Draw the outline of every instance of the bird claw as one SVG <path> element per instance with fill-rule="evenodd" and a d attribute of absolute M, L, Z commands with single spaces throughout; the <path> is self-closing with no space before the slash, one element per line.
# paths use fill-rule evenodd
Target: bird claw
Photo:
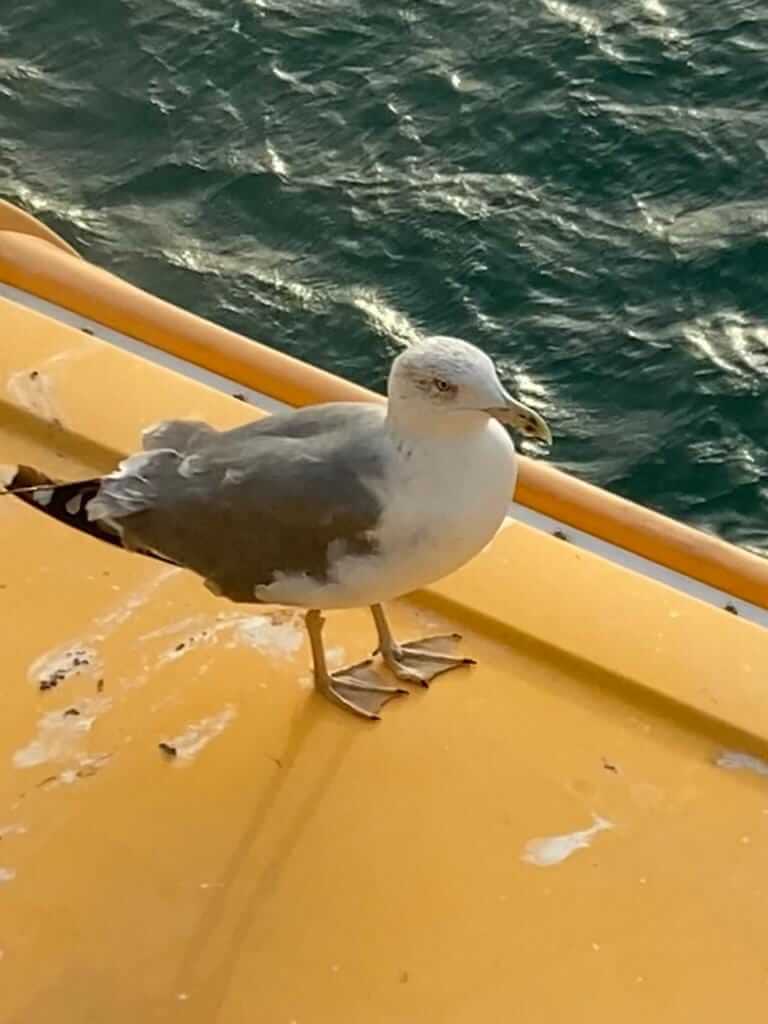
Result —
<path fill-rule="evenodd" d="M 377 672 L 370 668 L 371 658 L 364 661 L 329 674 L 326 680 L 316 681 L 317 688 L 327 699 L 341 707 L 369 720 L 380 720 L 380 709 L 389 701 L 409 692 L 401 687 L 382 686 Z"/>
<path fill-rule="evenodd" d="M 431 680 L 438 676 L 454 669 L 475 664 L 475 659 L 455 656 L 447 652 L 453 649 L 461 638 L 461 634 L 453 633 L 423 638 L 419 640 L 394 646 L 390 652 L 380 652 L 385 664 L 396 677 L 402 681 L 428 687 Z"/>

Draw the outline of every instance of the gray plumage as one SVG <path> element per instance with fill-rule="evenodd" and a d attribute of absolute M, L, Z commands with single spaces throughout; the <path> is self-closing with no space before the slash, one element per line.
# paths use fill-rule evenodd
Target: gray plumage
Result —
<path fill-rule="evenodd" d="M 360 403 L 335 403 L 272 416 L 223 433 L 199 422 L 168 421 L 144 433 L 145 451 L 124 461 L 116 473 L 103 479 L 97 496 L 89 503 L 88 518 L 112 524 L 121 530 L 126 547 L 150 549 L 202 575 L 217 590 L 234 601 L 255 602 L 254 587 L 270 583 L 277 572 L 305 574 L 320 583 L 327 578 L 330 555 L 370 553 L 374 545 L 372 534 L 383 510 L 376 486 L 385 471 L 380 435 L 385 409 Z"/>

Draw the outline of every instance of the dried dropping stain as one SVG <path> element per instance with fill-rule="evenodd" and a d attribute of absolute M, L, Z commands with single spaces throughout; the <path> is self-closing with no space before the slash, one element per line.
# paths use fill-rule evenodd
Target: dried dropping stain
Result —
<path fill-rule="evenodd" d="M 73 675 L 79 674 L 80 670 L 88 667 L 91 663 L 95 653 L 84 648 L 77 649 L 65 651 L 55 659 L 50 659 L 48 664 L 42 667 L 38 674 L 38 686 L 41 691 L 53 689 L 61 682 Z"/>
<path fill-rule="evenodd" d="M 62 425 L 55 406 L 53 385 L 49 376 L 37 370 L 24 370 L 12 374 L 8 379 L 6 387 L 8 393 L 15 402 L 36 416 L 54 426 Z"/>
<path fill-rule="evenodd" d="M 1 840 L 9 836 L 26 834 L 27 830 L 25 826 L 20 824 L 12 824 L 0 828 L 0 840 Z"/>
<path fill-rule="evenodd" d="M 597 834 L 615 827 L 613 823 L 593 813 L 593 823 L 591 827 L 570 833 L 536 838 L 531 840 L 525 845 L 521 859 L 526 862 L 541 867 L 547 867 L 558 864 L 565 860 L 578 850 L 588 848 Z"/>
<path fill-rule="evenodd" d="M 27 768 L 54 761 L 68 760 L 77 755 L 78 747 L 97 719 L 111 708 L 111 701 L 105 697 L 84 698 L 78 709 L 78 714 L 73 716 L 62 710 L 53 710 L 46 713 L 38 720 L 36 735 L 23 747 L 14 752 L 12 759 L 15 768 Z M 78 762 L 81 766 L 85 760 L 81 757 Z"/>
<path fill-rule="evenodd" d="M 155 665 L 159 667 L 216 642 L 221 634 L 230 634 L 226 646 L 231 648 L 243 644 L 267 653 L 292 657 L 301 647 L 304 641 L 304 633 L 300 623 L 300 618 L 294 610 L 280 610 L 247 617 L 239 613 L 220 614 L 212 621 L 207 617 L 199 616 L 166 626 L 145 635 L 141 641 L 148 641 L 177 632 L 186 634 L 158 656 Z M 207 627 L 190 632 L 190 627 L 199 624 Z"/>
<path fill-rule="evenodd" d="M 179 735 L 159 744 L 160 749 L 170 756 L 176 757 L 187 760 L 193 758 L 218 735 L 234 720 L 236 713 L 233 706 L 227 705 L 222 711 L 191 724 Z"/>
<path fill-rule="evenodd" d="M 45 789 L 62 784 L 69 785 L 80 779 L 92 777 L 114 756 L 110 753 L 91 755 L 85 755 L 81 756 L 77 767 L 65 769 L 58 774 L 47 776 L 36 784 L 36 788 Z"/>
<path fill-rule="evenodd" d="M 743 770 L 751 771 L 762 776 L 768 776 L 768 761 L 743 752 L 728 750 L 720 753 L 716 758 L 714 762 L 717 766 L 725 769 L 734 771 Z"/>

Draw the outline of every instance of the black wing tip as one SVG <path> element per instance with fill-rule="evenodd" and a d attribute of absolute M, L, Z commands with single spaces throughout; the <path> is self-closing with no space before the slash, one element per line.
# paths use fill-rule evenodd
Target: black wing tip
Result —
<path fill-rule="evenodd" d="M 21 464 L 0 466 L 0 495 L 9 494 L 49 516 L 79 531 L 118 547 L 174 566 L 178 563 L 150 549 L 126 545 L 121 531 L 109 522 L 89 519 L 87 508 L 89 501 L 96 496 L 101 482 L 100 478 L 69 482 L 56 481 L 33 467 Z"/>
<path fill-rule="evenodd" d="M 39 487 L 56 486 L 56 481 L 33 467 L 22 464 L 8 465 L 0 465 L 0 490 L 9 493 L 32 491 Z"/>
<path fill-rule="evenodd" d="M 122 546 L 119 536 L 113 531 L 89 520 L 86 506 L 99 490 L 100 478 L 69 482 L 57 481 L 33 467 L 21 464 L 14 467 L 0 467 L 0 484 L 4 489 L 4 493 L 12 495 L 49 516 L 85 532 Z"/>

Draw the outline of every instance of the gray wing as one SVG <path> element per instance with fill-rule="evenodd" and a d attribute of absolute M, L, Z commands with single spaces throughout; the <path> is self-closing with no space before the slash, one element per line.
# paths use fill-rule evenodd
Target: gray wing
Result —
<path fill-rule="evenodd" d="M 217 432 L 203 424 L 175 422 L 158 426 L 149 437 L 167 446 L 127 458 L 116 473 L 104 479 L 87 512 L 91 518 L 109 520 L 121 529 L 126 545 L 150 549 L 202 575 L 233 600 L 254 601 L 254 587 L 270 583 L 276 573 L 304 573 L 322 582 L 328 575 L 330 547 L 364 554 L 374 549 L 372 533 L 381 515 L 380 483 L 387 469 L 387 444 L 382 428 L 383 408 L 359 403 L 335 403 L 269 417 L 231 431 Z"/>
<path fill-rule="evenodd" d="M 202 443 L 220 434 L 217 430 L 204 422 L 198 421 L 169 420 L 161 422 L 142 431 L 142 447 L 144 451 L 149 451 L 166 448 L 170 448 L 180 452 L 185 452 L 193 445 Z"/>
<path fill-rule="evenodd" d="M 144 430 L 142 434 L 142 447 L 144 451 L 171 448 L 179 452 L 212 451 L 218 448 L 217 438 L 228 451 L 236 444 L 256 437 L 275 436 L 299 438 L 325 434 L 338 430 L 348 430 L 353 424 L 362 430 L 367 423 L 380 423 L 384 415 L 382 406 L 365 403 L 336 402 L 309 406 L 267 416 L 226 432 L 220 432 L 205 422 L 189 420 L 175 420 L 163 421 Z"/>

